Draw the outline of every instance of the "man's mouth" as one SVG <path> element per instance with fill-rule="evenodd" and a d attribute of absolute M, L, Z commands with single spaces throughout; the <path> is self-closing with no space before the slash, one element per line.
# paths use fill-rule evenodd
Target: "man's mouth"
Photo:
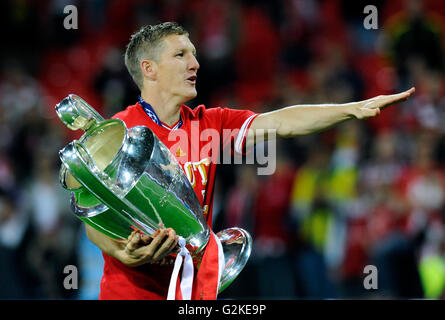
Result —
<path fill-rule="evenodd" d="M 195 75 L 193 75 L 189 77 L 186 80 L 186 82 L 190 84 L 191 85 L 195 85 L 196 83 L 197 76 Z"/>

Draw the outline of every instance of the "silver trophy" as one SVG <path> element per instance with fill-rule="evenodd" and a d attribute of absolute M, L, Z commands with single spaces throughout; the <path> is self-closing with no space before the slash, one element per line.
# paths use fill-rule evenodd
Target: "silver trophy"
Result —
<path fill-rule="evenodd" d="M 78 218 L 113 239 L 127 239 L 133 230 L 139 230 L 148 235 L 152 235 L 159 227 L 160 222 L 166 228 L 171 227 L 187 241 L 186 246 L 195 261 L 200 261 L 203 250 L 209 240 L 210 232 L 197 196 L 176 159 L 168 149 L 149 128 L 142 126 L 127 128 L 124 122 L 118 119 L 106 120 L 82 99 L 74 94 L 71 94 L 54 107 L 60 119 L 71 130 L 83 129 L 84 133 L 78 140 L 72 141 L 59 152 L 62 163 L 60 171 L 60 181 L 63 187 L 71 192 L 71 206 L 74 213 Z M 248 232 L 240 228 L 228 228 L 216 234 L 222 244 L 225 262 L 220 282 L 219 292 L 223 291 L 238 275 L 246 264 L 251 252 L 251 238 Z"/>

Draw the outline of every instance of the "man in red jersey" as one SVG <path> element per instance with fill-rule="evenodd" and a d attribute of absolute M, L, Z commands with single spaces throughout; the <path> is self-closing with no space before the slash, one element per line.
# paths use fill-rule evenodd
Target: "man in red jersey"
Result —
<path fill-rule="evenodd" d="M 139 102 L 114 116 L 124 121 L 128 127 L 143 125 L 149 127 L 176 157 L 182 166 L 202 206 L 209 226 L 211 227 L 213 191 L 216 167 L 215 157 L 218 148 L 209 148 L 209 141 L 219 135 L 217 144 L 230 147 L 234 141 L 233 151 L 240 153 L 247 147 L 253 145 L 255 138 L 269 130 L 275 130 L 277 137 L 289 137 L 313 133 L 324 129 L 346 120 L 355 118 L 362 119 L 378 115 L 381 109 L 391 104 L 406 99 L 414 92 L 414 88 L 395 95 L 380 96 L 363 101 L 344 104 L 326 105 L 307 105 L 291 106 L 263 114 L 257 114 L 251 111 L 222 108 L 207 109 L 202 104 L 193 110 L 183 104 L 197 96 L 196 86 L 197 73 L 200 66 L 196 58 L 196 49 L 189 39 L 187 31 L 175 23 L 167 22 L 157 25 L 143 27 L 132 36 L 125 55 L 126 66 L 141 91 Z M 105 262 L 101 286 L 100 299 L 166 299 L 174 260 L 170 255 L 175 249 L 178 239 L 174 230 L 170 228 L 159 229 L 153 236 L 143 236 L 137 232 L 133 232 L 126 241 L 114 240 L 86 225 L 88 238 L 102 250 Z M 217 294 L 207 294 L 208 289 L 203 288 L 197 298 L 206 299 L 215 299 Z M 228 129 L 236 134 L 226 136 L 222 133 Z"/>

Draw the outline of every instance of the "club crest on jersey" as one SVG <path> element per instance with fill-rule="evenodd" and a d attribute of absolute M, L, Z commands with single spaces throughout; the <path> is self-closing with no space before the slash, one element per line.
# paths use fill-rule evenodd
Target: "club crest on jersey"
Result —
<path fill-rule="evenodd" d="M 186 153 L 184 152 L 183 151 L 180 146 L 179 146 L 175 153 L 176 158 L 177 157 L 181 157 L 186 156 Z"/>

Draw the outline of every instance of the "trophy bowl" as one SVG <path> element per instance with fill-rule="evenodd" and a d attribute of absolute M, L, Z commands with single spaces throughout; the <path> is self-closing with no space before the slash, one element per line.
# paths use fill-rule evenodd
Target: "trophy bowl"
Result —
<path fill-rule="evenodd" d="M 149 128 L 142 126 L 127 128 L 124 122 L 119 119 L 104 120 L 91 106 L 78 96 L 71 94 L 56 105 L 56 111 L 61 121 L 72 130 L 82 129 L 84 133 L 79 139 L 71 142 L 58 152 L 62 163 L 59 176 L 61 185 L 71 193 L 71 207 L 75 215 L 81 220 L 97 230 L 114 239 L 127 239 L 133 230 L 139 230 L 145 234 L 152 235 L 161 225 L 166 228 L 173 228 L 177 234 L 186 240 L 186 246 L 195 261 L 199 262 L 203 249 L 209 240 L 211 231 L 204 217 L 203 210 L 195 193 L 183 170 L 174 156 Z M 219 287 L 219 292 L 223 291 L 238 275 L 244 267 L 251 253 L 252 241 L 248 232 L 240 228 L 231 228 L 220 231 L 216 234 L 222 245 L 224 256 L 224 264 Z"/>

